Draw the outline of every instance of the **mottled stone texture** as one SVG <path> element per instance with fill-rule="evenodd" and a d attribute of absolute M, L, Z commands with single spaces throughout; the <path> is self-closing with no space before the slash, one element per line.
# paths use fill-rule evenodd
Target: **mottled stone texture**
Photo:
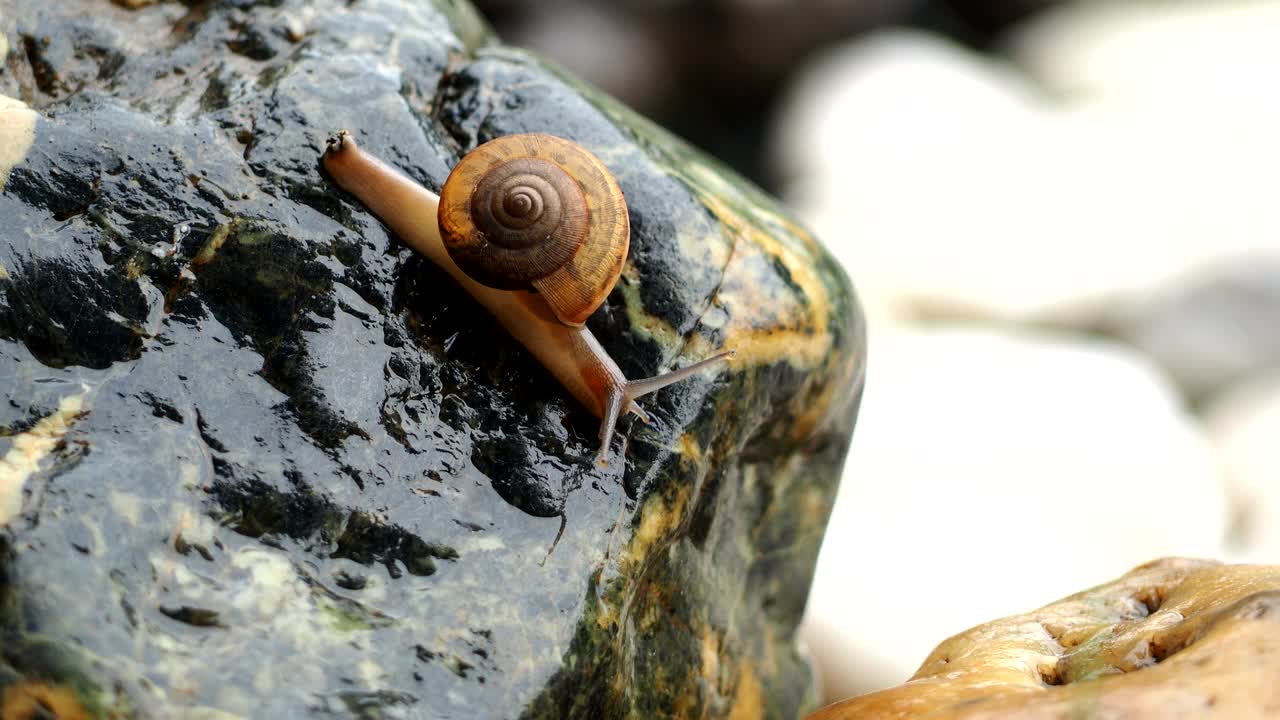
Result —
<path fill-rule="evenodd" d="M 1080 592 L 1034 611 L 977 626 L 941 642 L 907 683 L 828 706 L 806 720 L 1169 720 L 1175 718 L 1203 720 L 1276 720 L 1280 713 L 1280 565 L 1228 565 L 1186 558 L 1164 558 L 1139 566 L 1117 580 Z"/>
<path fill-rule="evenodd" d="M 30 146 L 12 165 L 0 196 L 0 498 L 6 500 L 0 578 L 0 702 L 19 718 L 53 707 L 60 717 L 448 718 L 797 717 L 814 703 L 813 678 L 794 636 L 860 397 L 864 358 L 863 324 L 845 275 L 816 242 L 751 187 L 635 115 L 539 60 L 498 44 L 462 2 L 133 2 L 0 0 L 0 34 L 6 47 L 0 94 L 27 104 L 0 102 L 0 144 L 18 148 L 23 117 L 35 124 Z M 436 189 L 460 155 L 483 140 L 518 131 L 548 131 L 582 142 L 614 170 L 632 208 L 633 248 L 623 279 L 589 325 L 629 376 L 643 376 L 700 358 L 721 344 L 740 353 L 729 369 L 700 376 L 644 401 L 654 424 L 624 423 L 609 469 L 593 466 L 596 424 L 487 314 L 324 177 L 317 160 L 327 134 L 345 126 L 369 149 Z"/>

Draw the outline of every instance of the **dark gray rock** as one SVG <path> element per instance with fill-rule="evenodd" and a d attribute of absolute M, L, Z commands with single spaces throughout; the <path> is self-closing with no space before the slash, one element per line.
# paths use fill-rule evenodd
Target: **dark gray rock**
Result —
<path fill-rule="evenodd" d="M 6 714 L 52 708 L 61 717 L 689 717 L 796 717 L 815 702 L 812 676 L 794 635 L 861 394 L 864 354 L 863 324 L 844 274 L 818 245 L 751 187 L 623 108 L 531 57 L 497 45 L 463 3 L 236 1 L 124 8 L 99 2 L 0 0 L 0 34 L 8 44 L 0 90 L 37 113 L 0 102 L 0 145 L 24 149 L 0 179 L 0 492 L 0 693 Z M 730 370 L 693 379 L 646 401 L 653 425 L 624 424 L 609 469 L 593 466 L 596 424 L 487 314 L 324 177 L 317 162 L 328 133 L 349 127 L 365 147 L 436 189 L 463 152 L 492 136 L 546 130 L 586 144 L 614 170 L 630 203 L 634 248 L 626 275 L 590 326 L 628 375 L 645 376 L 723 345 L 740 351 Z M 29 148 L 21 138 L 22 119 L 35 120 Z"/>
<path fill-rule="evenodd" d="M 1158 297 L 1122 313 L 1106 323 L 1106 331 L 1149 355 L 1169 373 L 1188 396 L 1198 403 L 1234 384 L 1280 366 L 1280 261 L 1274 259 L 1225 267 L 1192 283 L 1170 289 Z"/>

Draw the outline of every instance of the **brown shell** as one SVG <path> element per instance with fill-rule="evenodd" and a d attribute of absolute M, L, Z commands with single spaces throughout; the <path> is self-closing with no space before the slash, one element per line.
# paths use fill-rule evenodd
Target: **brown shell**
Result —
<path fill-rule="evenodd" d="M 586 149 L 560 138 L 539 133 L 506 136 L 481 145 L 458 162 L 441 191 L 438 219 L 444 244 L 454 262 L 476 281 L 499 289 L 537 289 L 560 320 L 568 325 L 581 325 L 607 297 L 621 273 L 629 247 L 629 222 L 624 196 L 606 167 Z"/>

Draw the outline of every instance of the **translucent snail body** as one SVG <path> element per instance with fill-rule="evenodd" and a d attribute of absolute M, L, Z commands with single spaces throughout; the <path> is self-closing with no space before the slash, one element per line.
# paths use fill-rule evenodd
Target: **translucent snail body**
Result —
<path fill-rule="evenodd" d="M 629 245 L 626 208 L 620 191 L 602 164 L 583 149 L 561 139 L 543 135 L 511 135 L 482 145 L 462 160 L 446 182 L 441 197 L 360 149 L 345 131 L 331 140 L 323 158 L 324 167 L 339 185 L 359 199 L 403 241 L 448 272 L 460 287 L 486 308 L 583 405 L 601 419 L 598 462 L 604 464 L 618 418 L 630 411 L 647 423 L 648 417 L 634 400 L 732 357 L 732 351 L 721 352 L 697 363 L 654 378 L 629 380 L 582 323 L 605 299 L 619 276 Z M 539 225 L 553 205 L 572 224 L 563 238 Z M 511 225 L 535 230 L 508 241 L 496 237 Z M 533 246 L 546 235 L 560 246 L 546 253 Z M 521 255 L 538 255 L 533 262 L 545 265 L 526 270 L 518 267 Z M 495 167 L 506 170 L 500 178 L 484 179 Z M 485 218 L 475 223 L 476 206 L 484 206 Z M 546 255 L 568 256 L 557 266 Z M 556 191 L 554 198 L 545 194 L 548 187 Z M 486 255 L 503 255 L 490 263 Z"/>

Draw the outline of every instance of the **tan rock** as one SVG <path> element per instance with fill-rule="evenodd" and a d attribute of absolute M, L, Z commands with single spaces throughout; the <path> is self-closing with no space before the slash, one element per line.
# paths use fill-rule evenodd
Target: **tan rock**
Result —
<path fill-rule="evenodd" d="M 950 638 L 937 647 L 910 681 L 900 686 L 837 703 L 809 716 L 809 720 L 897 719 L 968 720 L 1003 718 L 1122 718 L 1129 720 L 1176 718 L 1280 718 L 1280 582 L 1280 566 L 1218 564 L 1208 561 L 1172 558 L 1141 565 L 1114 582 L 1087 590 L 1035 611 L 987 623 Z"/>

